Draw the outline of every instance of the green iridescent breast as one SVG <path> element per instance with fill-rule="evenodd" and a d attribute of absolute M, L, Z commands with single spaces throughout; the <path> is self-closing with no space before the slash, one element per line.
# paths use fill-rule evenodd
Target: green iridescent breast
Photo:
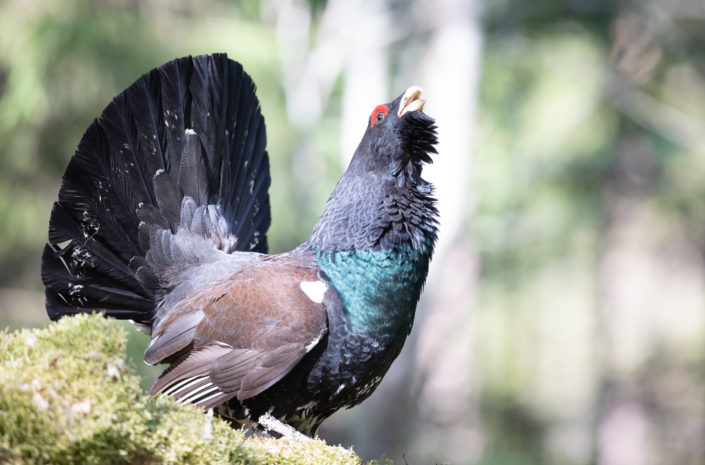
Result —
<path fill-rule="evenodd" d="M 346 317 L 355 331 L 370 334 L 383 339 L 394 340 L 404 339 L 408 334 L 412 326 L 416 307 L 427 273 L 432 247 L 427 244 L 414 248 L 410 245 L 402 244 L 388 250 L 376 251 L 316 251 L 317 263 L 339 293 L 346 311 Z"/>

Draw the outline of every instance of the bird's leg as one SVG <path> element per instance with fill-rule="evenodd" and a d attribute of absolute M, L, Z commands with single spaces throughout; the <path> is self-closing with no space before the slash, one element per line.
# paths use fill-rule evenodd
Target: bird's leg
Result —
<path fill-rule="evenodd" d="M 268 431 L 272 431 L 279 434 L 284 438 L 289 439 L 310 440 L 309 437 L 301 433 L 291 426 L 282 422 L 271 415 L 272 414 L 267 413 L 260 416 L 258 420 L 259 425 Z"/>
<path fill-rule="evenodd" d="M 203 440 L 204 439 L 212 439 L 212 424 L 213 412 L 213 408 L 211 408 L 207 410 L 206 414 L 206 418 L 202 435 Z"/>

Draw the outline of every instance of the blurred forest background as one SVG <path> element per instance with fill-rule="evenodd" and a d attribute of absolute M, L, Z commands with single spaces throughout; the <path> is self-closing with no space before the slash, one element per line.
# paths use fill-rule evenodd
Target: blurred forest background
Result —
<path fill-rule="evenodd" d="M 319 432 L 325 440 L 351 445 L 366 459 L 385 454 L 399 463 L 635 465 L 705 464 L 705 6 L 701 0 L 485 0 L 250 0 L 241 2 L 168 0 L 0 0 L 0 325 L 13 327 L 45 325 L 39 257 L 47 236 L 48 217 L 66 164 L 84 131 L 112 97 L 150 69 L 178 56 L 222 51 L 242 62 L 256 82 L 267 125 L 273 177 L 271 251 L 286 251 L 306 238 L 361 135 L 371 109 L 416 83 L 426 90 L 427 112 L 438 119 L 441 151 L 425 175 L 438 186 L 442 217 L 440 242 L 411 339 L 377 392 L 360 407 L 334 415 Z M 141 363 L 146 337 L 131 330 L 131 357 L 149 385 L 156 375 Z"/>

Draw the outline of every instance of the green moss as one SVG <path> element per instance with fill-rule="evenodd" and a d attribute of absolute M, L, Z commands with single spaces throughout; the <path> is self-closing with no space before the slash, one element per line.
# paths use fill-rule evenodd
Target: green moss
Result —
<path fill-rule="evenodd" d="M 139 380 L 125 364 L 125 333 L 116 322 L 99 316 L 82 316 L 64 319 L 43 329 L 0 333 L 0 463 L 53 464 L 299 464 L 359 464 L 360 460 L 352 451 L 329 446 L 322 440 L 285 440 L 246 438 L 242 431 L 234 430 L 217 418 L 210 420 L 196 407 L 179 405 L 168 399 L 149 399 L 140 389 Z"/>

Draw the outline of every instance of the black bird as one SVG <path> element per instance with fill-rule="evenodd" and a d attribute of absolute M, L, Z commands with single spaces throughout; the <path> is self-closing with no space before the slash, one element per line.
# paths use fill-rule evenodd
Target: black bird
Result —
<path fill-rule="evenodd" d="M 268 256 L 266 233 L 270 223 L 269 189 L 270 179 L 265 129 L 253 83 L 240 64 L 221 54 L 177 59 L 147 73 L 114 99 L 85 133 L 64 174 L 58 202 L 54 203 L 42 265 L 48 315 L 54 320 L 66 315 L 97 311 L 115 318 L 130 319 L 152 334 L 144 358 L 147 363 L 170 365 L 152 387 L 152 395 L 163 394 L 210 409 L 238 425 L 244 424 L 257 429 L 283 427 L 281 421 L 306 434 L 313 435 L 322 421 L 340 408 L 356 405 L 371 394 L 399 353 L 410 331 L 437 235 L 437 213 L 431 185 L 421 178 L 422 164 L 430 162 L 437 141 L 434 120 L 422 112 L 421 90 L 413 86 L 393 101 L 375 107 L 349 167 L 336 186 L 308 240 L 290 252 Z"/>

